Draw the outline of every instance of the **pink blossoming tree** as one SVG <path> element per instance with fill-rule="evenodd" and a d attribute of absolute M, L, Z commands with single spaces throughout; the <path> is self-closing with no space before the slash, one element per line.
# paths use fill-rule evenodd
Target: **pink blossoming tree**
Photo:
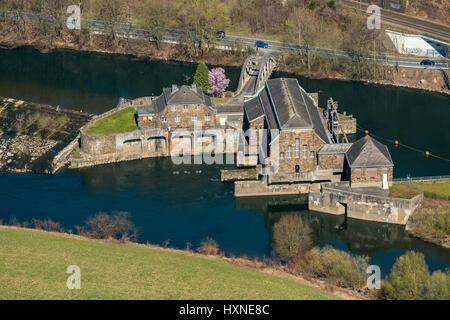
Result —
<path fill-rule="evenodd" d="M 231 80 L 226 78 L 224 69 L 219 67 L 218 68 L 214 68 L 210 71 L 209 72 L 208 76 L 209 80 L 210 90 L 208 90 L 208 93 L 216 97 L 221 95 L 225 90 L 228 86 L 230 81 Z"/>

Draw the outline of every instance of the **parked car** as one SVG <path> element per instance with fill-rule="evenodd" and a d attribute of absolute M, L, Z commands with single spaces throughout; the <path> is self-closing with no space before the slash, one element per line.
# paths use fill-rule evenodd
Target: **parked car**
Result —
<path fill-rule="evenodd" d="M 431 60 L 427 59 L 423 60 L 420 63 L 420 65 L 424 65 L 435 66 L 435 62 Z"/>
<path fill-rule="evenodd" d="M 256 47 L 261 48 L 268 48 L 269 44 L 265 42 L 261 41 L 256 41 L 255 44 Z"/>
<path fill-rule="evenodd" d="M 216 34 L 216 38 L 219 39 L 223 39 L 227 36 L 226 35 L 224 31 L 217 31 Z"/>

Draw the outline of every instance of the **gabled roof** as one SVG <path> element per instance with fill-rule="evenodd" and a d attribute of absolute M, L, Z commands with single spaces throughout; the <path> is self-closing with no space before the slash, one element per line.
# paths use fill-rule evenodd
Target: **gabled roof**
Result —
<path fill-rule="evenodd" d="M 174 84 L 171 88 L 164 88 L 163 92 L 160 96 L 153 100 L 151 105 L 139 107 L 137 108 L 137 112 L 138 116 L 149 115 L 153 115 L 162 111 L 167 105 L 174 104 L 204 104 L 210 108 L 214 106 L 214 102 L 212 98 L 204 94 L 201 88 L 199 88 L 194 85 L 191 87 L 184 85 L 178 87 Z"/>
<path fill-rule="evenodd" d="M 350 143 L 341 143 L 337 144 L 326 144 L 321 147 L 318 152 L 319 156 L 321 153 L 322 155 L 329 154 L 343 154 L 350 148 L 352 144 Z"/>
<path fill-rule="evenodd" d="M 210 106 L 212 105 L 212 101 L 209 96 L 206 96 L 203 92 L 201 88 L 194 86 L 190 87 L 185 85 L 179 86 L 181 87 L 174 86 L 171 88 L 166 88 L 162 91 L 165 98 L 166 105 L 173 104 L 204 104 Z"/>
<path fill-rule="evenodd" d="M 251 122 L 256 119 L 264 115 L 264 111 L 263 111 L 259 97 L 256 97 L 252 99 L 245 102 L 244 103 L 244 109 L 245 113 L 247 116 L 248 121 Z"/>
<path fill-rule="evenodd" d="M 326 132 L 317 109 L 312 99 L 298 83 L 297 79 L 291 78 L 279 78 L 275 79 L 271 79 L 266 82 L 266 90 L 269 97 L 276 120 L 281 130 L 292 129 L 305 129 L 309 128 L 314 130 L 318 137 L 326 143 L 331 142 Z M 267 109 L 264 104 L 265 111 Z"/>
<path fill-rule="evenodd" d="M 368 135 L 360 139 L 353 143 L 351 147 L 347 150 L 346 155 L 347 160 L 351 168 L 372 167 L 388 167 L 394 165 L 390 154 L 388 149 L 386 145 L 382 144 Z"/>

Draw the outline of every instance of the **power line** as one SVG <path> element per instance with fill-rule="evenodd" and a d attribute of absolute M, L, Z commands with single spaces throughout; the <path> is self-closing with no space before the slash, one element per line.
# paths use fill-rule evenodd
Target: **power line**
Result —
<path fill-rule="evenodd" d="M 427 151 L 422 150 L 415 147 L 411 146 L 398 142 L 398 145 L 402 146 L 411 150 L 414 151 L 424 154 L 427 154 Z M 380 140 L 383 140 L 390 143 L 395 143 L 395 140 L 385 138 L 371 133 L 370 135 Z M 429 158 L 430 156 L 444 161 L 450 162 L 450 159 L 434 154 L 430 153 L 428 153 Z M 363 132 L 367 131 L 366 130 L 362 128 L 358 123 L 357 125 L 357 129 Z"/>

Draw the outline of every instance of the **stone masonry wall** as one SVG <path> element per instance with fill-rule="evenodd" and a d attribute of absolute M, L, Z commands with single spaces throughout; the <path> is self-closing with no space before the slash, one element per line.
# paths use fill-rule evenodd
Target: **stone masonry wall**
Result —
<path fill-rule="evenodd" d="M 284 159 L 279 158 L 279 173 L 295 173 L 296 166 L 299 165 L 299 172 L 302 173 L 314 170 L 317 165 L 317 152 L 324 143 L 321 139 L 319 139 L 312 129 L 304 129 L 300 130 L 289 130 L 281 131 L 278 139 L 279 147 L 278 153 L 284 153 Z M 300 153 L 298 159 L 296 156 L 295 141 L 298 137 L 300 140 Z M 289 160 L 288 153 L 288 147 L 292 146 L 292 156 Z M 307 146 L 306 158 L 303 157 L 303 145 Z M 271 152 L 275 150 L 271 147 Z M 312 151 L 314 155 L 310 155 Z"/>
<path fill-rule="evenodd" d="M 167 105 L 164 110 L 154 116 L 150 120 L 150 117 L 138 117 L 138 125 L 144 128 L 160 128 L 167 129 L 169 126 L 171 129 L 182 128 L 191 128 L 196 123 L 203 126 L 216 126 L 216 112 L 212 110 L 203 104 L 200 104 L 198 110 L 195 109 L 196 104 L 186 104 L 188 107 L 186 111 L 184 108 L 185 104 L 180 104 L 176 105 Z M 197 117 L 197 121 L 195 123 L 192 119 L 193 115 Z M 172 106 L 176 106 L 176 111 L 172 111 Z M 179 122 L 174 121 L 176 117 L 180 118 Z M 205 116 L 209 116 L 209 121 L 206 120 Z M 167 122 L 162 122 L 164 117 Z"/>
<path fill-rule="evenodd" d="M 333 169 L 337 171 L 342 171 L 344 166 L 344 154 L 320 154 L 318 157 L 318 164 L 320 169 Z"/>
<path fill-rule="evenodd" d="M 350 179 L 352 187 L 359 186 L 368 185 L 372 185 L 381 186 L 383 178 L 383 173 L 387 173 L 388 182 L 393 180 L 393 167 L 387 167 L 381 168 L 352 168 L 351 171 Z"/>

